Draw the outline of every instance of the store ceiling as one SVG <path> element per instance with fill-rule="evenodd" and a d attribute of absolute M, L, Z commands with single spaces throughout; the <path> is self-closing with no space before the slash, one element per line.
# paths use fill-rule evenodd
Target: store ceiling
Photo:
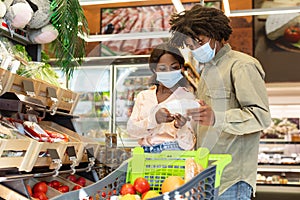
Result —
<path fill-rule="evenodd" d="M 102 4 L 112 3 L 125 2 L 129 2 L 133 0 L 79 0 L 80 5 L 87 5 Z M 143 0 L 134 0 L 137 1 L 145 1 Z"/>

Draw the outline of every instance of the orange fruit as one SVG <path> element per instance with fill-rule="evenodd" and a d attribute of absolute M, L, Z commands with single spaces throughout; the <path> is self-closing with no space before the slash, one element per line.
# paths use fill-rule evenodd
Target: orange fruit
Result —
<path fill-rule="evenodd" d="M 164 180 L 161 187 L 161 192 L 163 193 L 172 191 L 178 188 L 179 187 L 184 184 L 184 180 L 179 176 L 170 176 Z"/>

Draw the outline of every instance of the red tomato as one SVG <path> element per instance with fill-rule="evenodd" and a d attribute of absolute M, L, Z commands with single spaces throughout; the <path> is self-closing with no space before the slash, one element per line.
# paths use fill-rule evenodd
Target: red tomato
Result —
<path fill-rule="evenodd" d="M 86 184 L 86 182 L 85 178 L 81 177 L 78 177 L 76 181 L 77 184 L 82 186 L 83 188 Z"/>
<path fill-rule="evenodd" d="M 32 196 L 32 187 L 31 189 L 30 185 L 26 185 L 26 186 L 29 196 Z"/>
<path fill-rule="evenodd" d="M 295 43 L 299 41 L 300 39 L 300 27 L 295 26 L 291 26 L 287 28 L 284 33 L 284 38 L 289 42 Z"/>
<path fill-rule="evenodd" d="M 104 199 L 106 197 L 106 193 L 104 192 L 102 192 L 101 195 Z"/>
<path fill-rule="evenodd" d="M 58 192 L 59 191 L 63 193 L 69 192 L 69 186 L 65 185 L 61 186 L 58 188 Z"/>
<path fill-rule="evenodd" d="M 33 193 L 35 193 L 42 192 L 46 194 L 48 190 L 48 188 L 46 182 L 42 182 L 44 181 L 36 183 L 33 187 Z"/>
<path fill-rule="evenodd" d="M 38 199 L 41 200 L 48 200 L 48 198 L 45 193 L 41 192 L 35 192 L 37 193 L 33 193 L 33 197 Z"/>
<path fill-rule="evenodd" d="M 79 185 L 75 185 L 72 190 L 77 190 L 82 188 L 83 187 Z"/>
<path fill-rule="evenodd" d="M 75 183 L 77 179 L 75 175 L 70 175 L 66 178 L 69 180 Z"/>
<path fill-rule="evenodd" d="M 142 177 L 139 177 L 135 179 L 134 183 L 134 187 L 136 191 L 142 194 L 150 190 L 150 185 L 148 181 L 146 181 L 148 180 Z"/>
<path fill-rule="evenodd" d="M 135 194 L 135 190 L 134 186 L 130 183 L 126 183 L 122 185 L 120 192 L 121 195 L 131 194 Z"/>
<path fill-rule="evenodd" d="M 58 188 L 62 185 L 59 181 L 55 180 L 53 180 L 48 184 L 51 184 L 53 188 L 57 189 Z"/>

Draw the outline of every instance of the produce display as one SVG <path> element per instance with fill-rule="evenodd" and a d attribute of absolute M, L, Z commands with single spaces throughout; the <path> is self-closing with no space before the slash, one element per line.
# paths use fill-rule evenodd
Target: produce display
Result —
<path fill-rule="evenodd" d="M 94 183 L 85 178 L 77 175 L 70 175 L 66 174 L 55 177 L 49 177 L 34 179 L 30 179 L 28 184 L 26 184 L 26 186 L 28 193 L 31 197 L 37 198 L 39 200 L 45 200 L 50 199 L 56 196 L 72 191 L 81 189 L 85 187 L 87 182 L 90 184 Z M 65 176 L 70 177 L 74 177 L 79 180 L 77 183 L 71 181 L 65 178 Z"/>
<path fill-rule="evenodd" d="M 12 43 L 9 39 L 0 37 L 0 60 L 1 68 L 5 69 L 21 76 L 27 77 L 47 82 L 56 86 L 62 86 L 58 80 L 58 76 L 49 63 L 49 56 L 43 50 L 41 53 L 41 62 L 33 62 L 31 58 L 26 50 L 24 45 Z"/>

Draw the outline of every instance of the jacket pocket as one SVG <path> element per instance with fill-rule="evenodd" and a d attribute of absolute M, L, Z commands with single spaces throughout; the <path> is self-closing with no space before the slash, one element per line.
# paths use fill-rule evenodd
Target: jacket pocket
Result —
<path fill-rule="evenodd" d="M 218 89 L 214 90 L 209 90 L 206 94 L 206 96 L 212 99 L 230 99 L 231 94 L 229 90 L 223 89 L 224 90 Z"/>

